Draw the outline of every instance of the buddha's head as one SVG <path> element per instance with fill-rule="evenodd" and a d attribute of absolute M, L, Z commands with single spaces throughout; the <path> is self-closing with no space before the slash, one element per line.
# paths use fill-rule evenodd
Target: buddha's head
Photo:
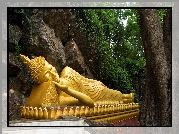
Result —
<path fill-rule="evenodd" d="M 31 74 L 32 79 L 37 83 L 41 83 L 45 82 L 49 80 L 52 80 L 52 76 L 48 73 L 46 72 L 48 71 L 52 71 L 52 72 L 57 74 L 58 76 L 56 69 L 50 64 L 46 61 L 44 57 L 40 56 L 30 60 L 29 58 L 25 56 L 20 54 L 20 57 L 24 63 L 25 64 L 30 68 Z"/>

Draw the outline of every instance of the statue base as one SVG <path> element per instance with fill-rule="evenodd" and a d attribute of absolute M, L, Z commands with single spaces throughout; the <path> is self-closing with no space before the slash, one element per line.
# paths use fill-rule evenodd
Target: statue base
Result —
<path fill-rule="evenodd" d="M 19 127 L 21 128 L 17 127 L 10 127 L 8 128 L 2 129 L 2 133 L 5 134 L 91 134 L 83 127 L 69 127 L 71 128 L 67 127 L 46 127 L 48 128 L 44 127 Z"/>
<path fill-rule="evenodd" d="M 54 120 L 50 119 L 41 120 L 37 120 L 23 119 L 23 118 L 19 121 L 11 121 L 9 122 L 9 126 L 45 126 L 49 127 L 49 126 L 51 127 L 55 126 L 53 127 L 58 126 L 62 127 L 65 126 L 90 126 L 83 120 L 85 119 L 79 118 L 76 117 L 76 118 L 69 116 L 64 116 L 63 119 Z"/>

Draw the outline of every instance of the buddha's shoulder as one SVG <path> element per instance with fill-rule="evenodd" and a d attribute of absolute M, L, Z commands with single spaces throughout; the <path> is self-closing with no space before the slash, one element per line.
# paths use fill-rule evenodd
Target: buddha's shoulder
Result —
<path fill-rule="evenodd" d="M 75 75 L 79 75 L 79 73 L 78 73 L 70 67 L 68 66 L 67 66 L 62 70 L 61 75 L 61 77 L 71 74 L 72 76 L 72 74 Z"/>
<path fill-rule="evenodd" d="M 67 71 L 71 71 L 70 72 L 74 71 L 71 67 L 67 66 L 61 71 L 69 72 Z"/>
<path fill-rule="evenodd" d="M 74 71 L 73 70 L 73 69 L 67 66 L 62 70 L 62 71 L 60 75 L 62 77 L 64 77 Z"/>

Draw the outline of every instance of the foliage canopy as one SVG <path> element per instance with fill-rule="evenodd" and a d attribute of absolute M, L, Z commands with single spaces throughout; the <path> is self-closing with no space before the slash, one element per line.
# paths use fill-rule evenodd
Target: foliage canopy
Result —
<path fill-rule="evenodd" d="M 144 69 L 146 62 L 144 57 L 144 53 L 141 36 L 140 34 L 140 30 L 137 23 L 136 11 L 131 9 L 126 9 L 128 10 L 122 9 L 78 9 L 76 11 L 77 21 L 77 25 L 82 29 L 90 43 L 91 47 L 95 48 L 97 57 L 99 62 L 98 64 L 100 70 L 99 77 L 108 87 L 119 90 L 125 93 L 136 92 L 132 86 L 133 76 L 137 74 L 140 69 Z M 127 21 L 127 24 L 124 22 Z"/>

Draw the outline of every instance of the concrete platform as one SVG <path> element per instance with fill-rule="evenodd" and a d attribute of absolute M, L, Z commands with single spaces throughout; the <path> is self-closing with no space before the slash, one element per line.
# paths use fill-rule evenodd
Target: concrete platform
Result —
<path fill-rule="evenodd" d="M 80 118 L 75 120 L 74 119 L 66 121 L 68 120 L 64 120 L 66 119 L 60 120 L 28 120 L 10 121 L 9 123 L 9 127 L 7 128 L 3 128 L 2 131 L 3 134 L 88 134 L 90 133 L 83 128 L 86 126 L 90 126 L 85 122 L 83 121 L 85 120 Z M 72 126 L 74 127 L 69 127 Z"/>
<path fill-rule="evenodd" d="M 7 128 L 3 128 L 2 130 L 2 134 L 144 134 L 143 129 L 142 127 L 108 127 L 11 127 Z"/>
<path fill-rule="evenodd" d="M 80 119 L 76 120 L 29 120 L 15 121 L 11 121 L 9 122 L 9 126 L 48 126 L 46 127 L 53 126 L 90 126 L 83 120 L 85 119 Z"/>
<path fill-rule="evenodd" d="M 70 127 L 48 127 L 50 128 L 46 127 L 45 128 L 43 127 L 28 127 L 30 128 L 22 127 L 15 127 L 13 128 L 8 128 L 2 129 L 2 134 L 90 134 L 89 132 L 84 129 L 84 127 L 80 127 L 74 128 L 75 127 L 68 128 Z"/>

